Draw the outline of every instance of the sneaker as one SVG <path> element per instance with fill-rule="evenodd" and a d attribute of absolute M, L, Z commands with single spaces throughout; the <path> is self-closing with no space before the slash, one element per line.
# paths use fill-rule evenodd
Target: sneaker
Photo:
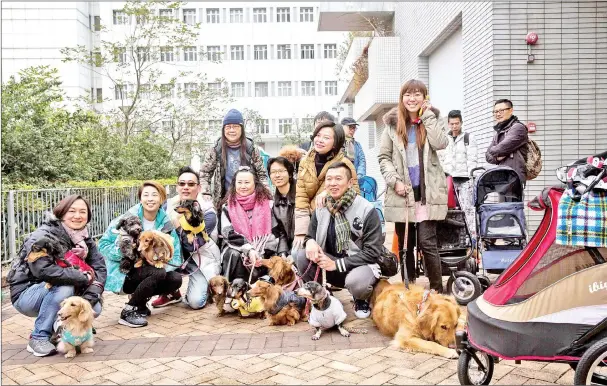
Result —
<path fill-rule="evenodd" d="M 180 302 L 182 298 L 179 290 L 178 290 L 171 294 L 162 295 L 152 302 L 152 307 L 157 308 L 168 306 L 168 305 Z"/>
<path fill-rule="evenodd" d="M 27 351 L 31 353 L 37 357 L 43 357 L 55 354 L 57 351 L 55 346 L 48 340 L 30 339 L 27 347 Z"/>
<path fill-rule="evenodd" d="M 119 320 L 119 324 L 134 328 L 147 326 L 148 323 L 145 317 L 139 312 L 138 308 L 130 305 L 127 303 L 121 313 L 120 319 Z"/>
<path fill-rule="evenodd" d="M 369 317 L 370 315 L 370 307 L 368 301 L 364 300 L 360 300 L 356 299 L 354 303 L 355 316 L 360 319 L 364 319 Z"/>

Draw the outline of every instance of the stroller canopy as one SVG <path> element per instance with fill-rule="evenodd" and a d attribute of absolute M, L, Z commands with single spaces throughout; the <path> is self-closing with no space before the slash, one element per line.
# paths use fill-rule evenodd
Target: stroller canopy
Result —
<path fill-rule="evenodd" d="M 509 167 L 505 166 L 501 166 L 486 170 L 480 175 L 475 182 L 474 197 L 474 203 L 476 207 L 485 203 L 492 202 L 523 202 L 524 198 L 524 192 L 523 185 L 516 171 Z"/>

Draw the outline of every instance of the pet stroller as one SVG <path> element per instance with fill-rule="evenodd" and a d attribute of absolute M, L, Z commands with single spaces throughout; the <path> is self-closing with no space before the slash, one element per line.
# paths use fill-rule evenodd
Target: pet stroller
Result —
<path fill-rule="evenodd" d="M 360 191 L 361 196 L 373 204 L 379 216 L 382 226 L 382 234 L 385 236 L 386 231 L 385 220 L 383 212 L 383 205 L 380 199 L 381 195 L 383 195 L 383 191 L 378 197 L 377 193 L 378 187 L 377 181 L 372 177 L 368 176 L 364 176 L 358 180 Z"/>
<path fill-rule="evenodd" d="M 558 208 L 564 189 L 555 187 L 546 189 L 527 205 L 533 210 L 545 212 L 538 229 L 521 253 L 480 298 L 469 304 L 466 330 L 456 333 L 457 348 L 460 353 L 458 368 L 458 379 L 462 385 L 475 384 L 489 385 L 493 374 L 494 364 L 499 358 L 517 361 L 528 360 L 569 363 L 576 370 L 574 384 L 607 384 L 607 272 L 607 247 L 560 245 L 556 243 L 559 213 Z M 601 178 L 607 174 L 604 169 Z M 607 214 L 603 212 L 601 216 L 605 218 Z"/>

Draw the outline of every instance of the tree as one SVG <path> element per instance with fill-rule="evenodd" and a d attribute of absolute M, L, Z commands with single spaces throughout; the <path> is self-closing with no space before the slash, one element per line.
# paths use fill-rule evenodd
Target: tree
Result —
<path fill-rule="evenodd" d="M 300 121 L 295 120 L 288 131 L 285 135 L 283 141 L 283 145 L 293 144 L 299 146 L 305 143 L 310 141 L 310 137 L 314 130 L 314 118 L 309 114 Z"/>
<path fill-rule="evenodd" d="M 254 142 L 258 144 L 262 142 L 261 133 L 261 129 L 264 125 L 265 120 L 257 110 L 245 108 L 242 112 L 245 126 L 248 130 L 248 135 L 252 136 Z"/>
<path fill-rule="evenodd" d="M 94 72 L 101 75 L 112 84 L 118 105 L 106 111 L 121 134 L 124 143 L 128 143 L 132 135 L 146 131 L 163 133 L 171 144 L 170 154 L 174 155 L 177 143 L 194 138 L 193 127 L 199 127 L 191 124 L 193 111 L 197 111 L 199 117 L 213 109 L 214 102 L 227 102 L 227 90 L 222 79 L 216 79 L 209 85 L 205 75 L 182 71 L 169 79 L 165 74 L 167 68 L 176 66 L 182 54 L 184 60 L 208 60 L 214 62 L 220 62 L 220 53 L 206 53 L 197 48 L 199 23 L 189 24 L 175 16 L 185 3 L 178 1 L 173 2 L 153 0 L 143 2 L 129 0 L 124 7 L 114 15 L 124 32 L 123 36 L 114 41 L 103 40 L 90 51 L 86 46 L 68 47 L 61 50 L 65 61 L 90 65 Z M 102 24 L 101 31 L 108 31 Z M 188 98 L 182 98 L 185 93 Z"/>

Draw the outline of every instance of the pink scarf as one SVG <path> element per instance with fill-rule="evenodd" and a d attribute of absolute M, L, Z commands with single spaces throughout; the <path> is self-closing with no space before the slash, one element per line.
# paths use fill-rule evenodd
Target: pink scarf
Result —
<path fill-rule="evenodd" d="M 235 194 L 235 200 L 228 203 L 228 212 L 234 231 L 244 236 L 250 242 L 270 234 L 271 232 L 271 211 L 269 203 L 266 198 L 260 202 L 256 202 L 256 194 L 252 193 L 251 195 L 242 197 Z M 249 216 L 247 212 L 252 211 L 251 221 L 249 221 Z"/>
<path fill-rule="evenodd" d="M 88 228 L 87 226 L 79 230 L 74 230 L 65 225 L 65 223 L 61 222 L 62 226 L 68 234 L 75 247 L 70 250 L 84 261 L 88 253 L 88 248 L 84 240 L 89 237 Z"/>

